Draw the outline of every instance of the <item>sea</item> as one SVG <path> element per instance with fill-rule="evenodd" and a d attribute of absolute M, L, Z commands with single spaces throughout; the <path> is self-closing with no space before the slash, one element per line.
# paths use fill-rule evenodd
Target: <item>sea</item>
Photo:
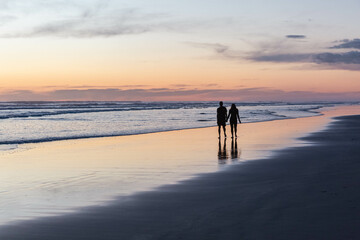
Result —
<path fill-rule="evenodd" d="M 45 142 L 50 141 L 100 137 L 130 135 L 185 129 L 216 126 L 216 110 L 219 102 L 0 102 L 0 150 L 15 149 L 19 144 Z M 260 103 L 235 103 L 239 109 L 241 120 L 245 123 L 314 116 L 319 114 L 321 108 L 341 105 L 345 103 L 310 103 L 262 102 Z M 229 107 L 231 103 L 225 102 L 225 106 Z"/>

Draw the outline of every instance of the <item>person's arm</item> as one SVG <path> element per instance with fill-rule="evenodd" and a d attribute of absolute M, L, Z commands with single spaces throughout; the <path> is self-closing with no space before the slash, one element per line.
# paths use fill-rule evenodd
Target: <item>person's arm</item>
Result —
<path fill-rule="evenodd" d="M 239 121 L 240 125 L 241 124 L 241 120 L 240 119 L 238 111 L 237 113 L 237 117 Z"/>

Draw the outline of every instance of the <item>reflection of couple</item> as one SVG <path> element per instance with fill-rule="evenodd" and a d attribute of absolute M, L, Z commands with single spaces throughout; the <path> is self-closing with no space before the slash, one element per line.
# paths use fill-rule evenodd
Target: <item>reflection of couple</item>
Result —
<path fill-rule="evenodd" d="M 235 137 L 237 137 L 237 121 L 238 119 L 240 124 L 241 122 L 239 115 L 239 112 L 235 104 L 232 104 L 232 105 L 229 111 L 229 113 L 227 116 L 227 111 L 226 107 L 223 106 L 223 102 L 221 100 L 219 103 L 220 107 L 217 110 L 217 120 L 219 137 L 220 139 L 221 133 L 220 135 L 221 130 L 221 126 L 223 129 L 225 138 L 227 137 L 226 132 L 226 123 L 230 117 L 230 122 L 232 138 L 234 137 L 234 131 L 235 133 Z"/>
<path fill-rule="evenodd" d="M 226 141 L 225 139 L 222 146 L 222 144 L 220 138 L 219 140 L 218 157 L 220 163 L 224 164 L 229 157 L 226 146 Z M 231 144 L 231 159 L 236 160 L 240 157 L 240 153 L 238 150 L 237 141 L 238 140 L 233 138 Z"/>

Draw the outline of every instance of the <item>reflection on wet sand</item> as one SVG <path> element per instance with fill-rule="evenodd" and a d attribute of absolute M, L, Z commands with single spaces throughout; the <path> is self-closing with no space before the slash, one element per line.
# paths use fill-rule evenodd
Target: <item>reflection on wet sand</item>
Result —
<path fill-rule="evenodd" d="M 229 156 L 227 152 L 226 145 L 226 137 L 223 142 L 223 145 L 220 138 L 218 144 L 218 156 L 219 164 L 226 164 L 226 160 L 230 157 Z"/>
<path fill-rule="evenodd" d="M 218 160 L 219 164 L 227 164 L 227 158 L 228 160 L 231 156 L 232 162 L 237 162 L 240 157 L 241 153 L 241 149 L 240 152 L 238 149 L 237 138 L 231 140 L 231 150 L 229 155 L 229 151 L 227 151 L 226 144 L 226 139 L 223 140 L 223 143 L 219 138 L 218 147 Z"/>
<path fill-rule="evenodd" d="M 231 146 L 231 158 L 233 161 L 233 162 L 237 161 L 240 157 L 241 153 L 241 149 L 239 152 L 237 142 L 237 138 L 234 139 L 233 137 L 232 141 Z"/>

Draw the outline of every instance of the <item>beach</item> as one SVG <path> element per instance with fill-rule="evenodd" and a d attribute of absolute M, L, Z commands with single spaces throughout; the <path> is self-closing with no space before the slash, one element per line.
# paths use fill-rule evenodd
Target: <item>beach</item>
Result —
<path fill-rule="evenodd" d="M 360 1 L 290 1 L 240 1 L 90 0 L 0 0 L 0 240 L 337 240 L 360 240 L 360 178 L 360 58 L 359 13 Z"/>
<path fill-rule="evenodd" d="M 26 218 L 3 223 L 0 227 L 0 239 L 35 239 L 39 240 L 62 239 L 254 239 L 357 239 L 359 235 L 360 215 L 358 203 L 360 199 L 360 164 L 358 160 L 360 155 L 360 108 L 356 105 L 323 112 L 323 116 L 244 124 L 239 126 L 239 137 L 237 141 L 217 139 L 217 131 L 215 127 L 96 139 L 71 140 L 38 144 L 29 144 L 11 153 L 0 156 L 8 161 L 1 163 L 1 168 L 6 170 L 9 183 L 18 176 L 22 176 L 21 183 L 29 181 L 36 175 L 45 177 L 35 180 L 51 184 L 58 184 L 59 179 L 67 180 L 60 190 L 69 189 L 69 193 L 51 194 L 53 199 L 61 199 L 62 207 L 52 211 L 47 210 L 53 202 L 42 211 L 39 205 L 38 216 L 33 212 Z M 125 173 L 131 170 L 140 174 L 142 180 L 129 180 Z M 90 170 L 85 174 L 94 173 L 86 179 L 82 173 L 85 165 Z M 25 205 L 29 199 L 35 202 L 39 199 L 29 197 L 22 200 Z M 126 184 L 126 188 L 122 189 L 121 183 Z M 40 192 L 39 197 L 46 193 Z"/>

